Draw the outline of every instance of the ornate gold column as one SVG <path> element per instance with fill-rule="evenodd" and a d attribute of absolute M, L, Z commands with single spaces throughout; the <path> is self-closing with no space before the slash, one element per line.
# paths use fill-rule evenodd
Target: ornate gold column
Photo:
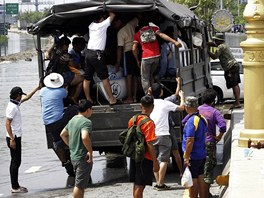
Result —
<path fill-rule="evenodd" d="M 241 43 L 241 47 L 243 48 L 244 52 L 244 59 L 243 63 L 244 67 L 244 111 L 245 115 L 244 119 L 245 123 L 245 128 L 240 134 L 239 140 L 238 142 L 239 146 L 248 147 L 248 140 L 251 139 L 255 144 L 259 141 L 264 142 L 264 0 L 248 0 L 248 3 L 245 8 L 244 13 L 244 17 L 248 23 L 246 27 L 247 40 Z"/>

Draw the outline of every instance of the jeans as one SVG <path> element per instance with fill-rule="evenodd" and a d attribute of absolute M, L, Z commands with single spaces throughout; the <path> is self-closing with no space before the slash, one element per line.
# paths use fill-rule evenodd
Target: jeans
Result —
<path fill-rule="evenodd" d="M 11 184 L 13 189 L 18 189 L 20 186 L 18 182 L 18 176 L 19 168 L 21 164 L 21 137 L 16 137 L 15 135 L 15 139 L 14 139 L 16 143 L 16 149 L 11 148 L 10 145 L 10 138 L 8 137 L 6 137 L 7 145 L 9 147 L 10 151 L 11 159 L 10 168 L 10 172 Z"/>

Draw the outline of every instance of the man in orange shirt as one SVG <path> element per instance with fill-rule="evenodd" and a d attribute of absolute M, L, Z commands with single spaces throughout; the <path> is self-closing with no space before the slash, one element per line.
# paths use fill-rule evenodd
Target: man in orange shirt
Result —
<path fill-rule="evenodd" d="M 141 126 L 141 130 L 145 138 L 146 146 L 146 148 L 145 159 L 141 162 L 136 163 L 135 160 L 131 159 L 130 161 L 129 178 L 131 182 L 134 182 L 133 191 L 133 197 L 136 198 L 142 198 L 143 196 L 143 192 L 146 185 L 148 185 L 152 186 L 153 172 L 158 172 L 159 170 L 159 164 L 157 160 L 153 145 L 153 141 L 156 140 L 155 131 L 155 125 L 153 121 L 149 120 Z M 147 95 L 141 98 L 141 109 L 142 111 L 140 115 L 138 115 L 136 123 L 137 125 L 144 119 L 150 116 L 150 114 L 152 111 L 154 107 L 154 100 L 151 96 Z M 128 128 L 132 126 L 134 118 L 133 117 L 129 120 L 128 124 Z"/>

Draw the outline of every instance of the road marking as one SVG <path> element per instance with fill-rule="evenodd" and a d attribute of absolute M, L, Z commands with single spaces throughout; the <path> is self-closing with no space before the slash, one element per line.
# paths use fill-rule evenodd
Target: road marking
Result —
<path fill-rule="evenodd" d="M 39 171 L 42 166 L 32 166 L 32 167 L 25 171 L 24 173 L 33 173 Z"/>
<path fill-rule="evenodd" d="M 0 194 L 0 197 L 4 195 L 2 194 Z"/>

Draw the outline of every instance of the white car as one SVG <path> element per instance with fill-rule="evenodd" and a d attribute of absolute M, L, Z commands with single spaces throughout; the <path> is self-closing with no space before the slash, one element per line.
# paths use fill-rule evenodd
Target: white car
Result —
<path fill-rule="evenodd" d="M 227 99 L 234 99 L 234 97 L 232 89 L 227 89 L 226 86 L 226 82 L 224 76 L 224 72 L 220 64 L 219 59 L 217 59 L 211 61 L 211 74 L 213 86 L 214 89 L 217 93 L 216 103 L 222 102 Z M 242 59 L 237 59 L 240 65 L 240 75 L 241 83 L 239 84 L 240 88 L 240 98 L 243 99 L 244 99 L 244 77 L 243 70 Z"/>

